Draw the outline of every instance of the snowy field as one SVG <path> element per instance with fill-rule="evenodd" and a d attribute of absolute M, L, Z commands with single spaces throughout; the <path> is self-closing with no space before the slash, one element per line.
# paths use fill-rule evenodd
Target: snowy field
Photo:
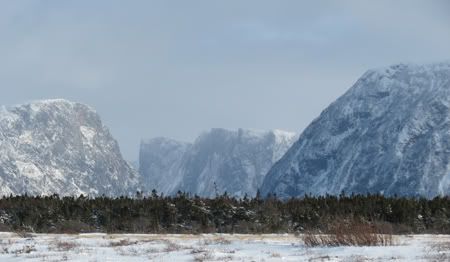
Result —
<path fill-rule="evenodd" d="M 383 247 L 325 247 L 311 248 L 305 247 L 300 238 L 293 235 L 223 235 L 219 234 L 197 235 L 129 235 L 125 234 L 117 235 L 95 234 L 65 235 L 58 235 L 36 234 L 22 236 L 12 233 L 0 233 L 0 261 L 144 261 L 290 261 L 450 261 L 450 236 L 445 235 L 429 235 L 395 236 L 395 246 Z"/>

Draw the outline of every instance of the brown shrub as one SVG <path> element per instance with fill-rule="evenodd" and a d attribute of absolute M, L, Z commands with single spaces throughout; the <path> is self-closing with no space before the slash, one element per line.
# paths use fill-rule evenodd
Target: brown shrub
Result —
<path fill-rule="evenodd" d="M 343 220 L 332 223 L 329 227 L 327 234 L 317 234 L 310 232 L 306 232 L 302 237 L 305 245 L 310 247 L 319 246 L 385 246 L 393 244 L 392 229 L 388 224 L 375 224 Z"/>
<path fill-rule="evenodd" d="M 273 252 L 271 254 L 270 252 L 270 257 L 275 258 L 281 258 L 281 255 L 279 253 Z"/>
<path fill-rule="evenodd" d="M 323 239 L 324 237 L 323 235 L 317 234 L 310 231 L 308 231 L 301 235 L 300 236 L 306 246 L 311 247 L 319 246 L 323 245 L 324 241 Z"/>

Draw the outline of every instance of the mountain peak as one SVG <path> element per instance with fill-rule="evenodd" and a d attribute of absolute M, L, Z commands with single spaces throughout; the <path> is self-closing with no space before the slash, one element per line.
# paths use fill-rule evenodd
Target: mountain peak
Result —
<path fill-rule="evenodd" d="M 400 81 L 415 78 L 435 78 L 449 73 L 450 71 L 450 61 L 435 63 L 425 64 L 403 63 L 368 70 L 360 79 L 359 81 L 372 82 L 378 82 L 382 84 L 374 87 L 379 87 L 383 86 L 383 81 L 395 79 L 395 80 Z"/>
<path fill-rule="evenodd" d="M 189 143 L 181 141 L 166 137 L 162 137 L 162 136 L 160 137 L 156 137 L 148 139 L 142 139 L 141 142 L 141 146 L 150 145 L 164 145 L 162 144 L 170 145 L 189 144 Z"/>
<path fill-rule="evenodd" d="M 26 192 L 30 194 L 51 194 L 56 193 L 64 195 L 93 194 L 122 195 L 130 192 L 134 193 L 137 185 L 137 174 L 122 158 L 118 145 L 107 129 L 102 123 L 99 116 L 89 106 L 60 99 L 41 100 L 8 108 L 3 108 L 0 114 L 0 173 L 0 190 L 2 194 L 22 194 Z"/>
<path fill-rule="evenodd" d="M 449 151 L 450 145 L 450 87 L 450 62 L 425 65 L 402 64 L 369 71 L 360 78 L 352 88 L 323 111 L 321 115 L 309 125 L 301 135 L 298 141 L 269 172 L 262 186 L 262 192 L 266 194 L 272 192 L 280 196 L 299 196 L 306 193 L 317 194 L 338 194 L 342 191 L 349 193 L 376 193 L 406 195 L 420 195 L 430 197 L 442 194 L 450 189 Z"/>
<path fill-rule="evenodd" d="M 368 72 L 377 73 L 382 75 L 383 74 L 392 75 L 397 72 L 403 71 L 418 72 L 429 72 L 431 73 L 442 70 L 450 70 L 450 60 L 446 61 L 438 62 L 424 64 L 410 63 L 400 63 L 387 66 L 369 69 Z"/>
<path fill-rule="evenodd" d="M 47 110 L 74 110 L 74 109 L 78 110 L 82 110 L 89 111 L 95 113 L 97 112 L 91 107 L 85 104 L 64 99 L 47 99 L 43 100 L 35 100 L 31 101 L 28 103 L 20 104 L 13 107 L 21 108 L 25 108 L 23 107 L 29 108 L 35 112 Z"/>

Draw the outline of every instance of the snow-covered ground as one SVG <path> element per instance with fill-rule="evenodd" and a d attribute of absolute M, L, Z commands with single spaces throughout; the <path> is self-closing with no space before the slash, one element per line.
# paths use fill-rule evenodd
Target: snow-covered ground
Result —
<path fill-rule="evenodd" d="M 152 235 L 118 234 L 113 235 L 99 234 L 59 235 L 35 234 L 22 236 L 12 233 L 0 233 L 0 261 L 131 261 L 279 261 L 450 261 L 450 235 L 429 235 L 395 236 L 395 246 L 383 247 L 325 247 L 309 248 L 304 245 L 300 238 L 293 235 L 225 235 L 219 234 L 197 235 Z"/>

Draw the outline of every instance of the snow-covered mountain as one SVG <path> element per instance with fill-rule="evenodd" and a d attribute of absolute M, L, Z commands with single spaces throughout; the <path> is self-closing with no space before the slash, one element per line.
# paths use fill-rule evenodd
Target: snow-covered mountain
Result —
<path fill-rule="evenodd" d="M 402 64 L 370 71 L 364 74 L 350 90 L 324 110 L 320 116 L 311 123 L 298 140 L 279 162 L 274 165 L 264 180 L 261 193 L 275 193 L 281 197 L 300 196 L 306 193 L 317 194 L 338 194 L 342 191 L 349 193 L 383 193 L 389 195 L 420 195 L 428 197 L 450 194 L 450 62 L 427 65 L 408 65 Z"/>
<path fill-rule="evenodd" d="M 183 176 L 181 166 L 183 158 L 187 151 L 191 146 L 191 144 L 161 137 L 148 140 L 149 141 L 141 141 L 139 159 L 139 172 L 144 183 L 146 191 L 157 189 L 158 192 L 169 194 L 175 191 Z"/>
<path fill-rule="evenodd" d="M 85 105 L 64 100 L 44 100 L 9 108 L 1 107 L 0 112 L 0 194 L 44 194 L 77 195 L 82 194 L 99 195 L 103 194 L 116 196 L 134 194 L 138 184 L 138 175 L 122 157 L 118 145 L 93 109 Z"/>
<path fill-rule="evenodd" d="M 279 130 L 271 131 L 257 131 L 240 129 L 236 131 L 221 129 L 212 129 L 211 131 L 201 134 L 193 144 L 179 142 L 164 138 L 159 138 L 146 141 L 141 144 L 140 159 L 140 173 L 146 185 L 147 190 L 155 189 L 165 194 L 174 194 L 179 190 L 203 196 L 213 196 L 217 193 L 221 194 L 225 192 L 233 196 L 255 195 L 262 182 L 264 177 L 272 165 L 279 160 L 297 138 L 296 134 Z"/>

